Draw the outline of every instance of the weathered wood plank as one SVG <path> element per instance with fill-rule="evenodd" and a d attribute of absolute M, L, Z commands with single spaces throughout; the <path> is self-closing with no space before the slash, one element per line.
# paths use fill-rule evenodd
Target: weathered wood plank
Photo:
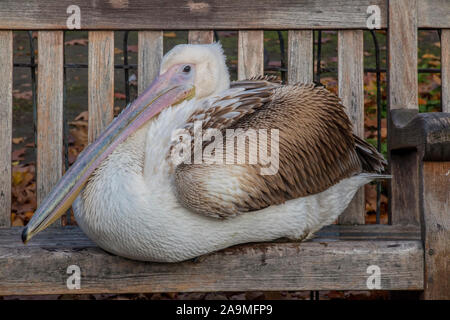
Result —
<path fill-rule="evenodd" d="M 390 0 L 389 5 L 389 29 L 388 33 L 389 39 L 388 75 L 389 87 L 389 107 L 391 112 L 397 109 L 405 109 L 418 110 L 418 84 L 417 61 L 417 0 Z M 390 169 L 392 176 L 390 190 L 390 215 L 392 223 L 418 224 L 420 213 L 418 204 L 419 192 L 418 174 L 419 170 L 419 161 L 416 154 L 410 151 L 390 152 Z M 393 139 L 392 128 L 390 124 L 388 135 L 389 139 Z M 389 140 L 388 146 L 392 145 Z"/>
<path fill-rule="evenodd" d="M 239 31 L 238 40 L 238 80 L 248 79 L 255 76 L 263 75 L 264 71 L 264 31 Z"/>
<path fill-rule="evenodd" d="M 363 30 L 340 30 L 338 33 L 338 82 L 339 96 L 342 100 L 353 126 L 354 133 L 358 136 L 364 138 L 364 97 L 363 78 L 364 72 L 363 49 Z M 365 205 L 364 188 L 360 188 L 347 208 L 339 217 L 338 222 L 341 224 L 365 224 Z"/>
<path fill-rule="evenodd" d="M 390 216 L 389 223 L 405 225 L 420 225 L 420 212 L 419 201 L 420 197 L 419 192 L 419 169 L 421 161 L 417 151 L 409 149 L 411 150 L 405 150 L 391 151 L 390 158 L 390 170 L 393 177 L 392 177 L 390 185 L 390 197 L 389 206 Z"/>
<path fill-rule="evenodd" d="M 424 299 L 434 299 L 446 300 L 450 299 L 450 221 L 449 217 L 450 199 L 450 162 L 424 162 L 423 171 L 423 187 L 425 251 L 425 284 Z"/>
<path fill-rule="evenodd" d="M 389 99 L 390 109 L 399 109 L 403 108 L 412 109 L 418 109 L 418 86 L 417 63 L 417 47 L 418 43 L 417 36 L 417 0 L 393 0 L 389 2 L 389 19 L 390 23 L 389 32 L 389 57 L 388 61 L 389 69 Z"/>
<path fill-rule="evenodd" d="M 164 292 L 270 290 L 345 290 L 367 290 L 367 266 L 376 265 L 381 269 L 381 290 L 423 290 L 423 250 L 420 240 L 406 241 L 332 241 L 293 243 L 267 243 L 240 245 L 205 256 L 199 262 L 191 261 L 176 264 L 144 263 L 125 259 L 106 253 L 90 242 L 81 242 L 80 234 L 76 235 L 71 228 L 50 239 L 47 235 L 47 243 L 41 242 L 40 246 L 34 246 L 33 242 L 26 246 L 20 243 L 19 228 L 12 228 L 18 230 L 14 239 L 10 239 L 4 247 L 1 234 L 7 229 L 0 230 L 0 295 L 20 294 L 80 293 Z M 69 290 L 66 285 L 68 276 L 67 269 L 71 265 L 78 265 L 81 270 L 81 290 Z M 77 238 L 74 243 L 69 243 L 70 234 Z M 56 248 L 54 244 L 60 240 L 64 240 Z M 10 243 L 17 242 L 17 246 Z"/>
<path fill-rule="evenodd" d="M 253 29 L 349 29 L 366 28 L 368 6 L 375 5 L 380 6 L 381 28 L 387 28 L 387 0 L 338 0 L 331 2 L 327 0 L 282 0 L 272 1 L 268 0 L 250 1 L 230 0 L 226 2 L 218 0 L 197 3 L 189 0 L 158 0 L 150 2 L 146 0 L 114 0 L 101 2 L 89 0 L 78 0 L 76 4 L 81 8 L 81 30 L 92 30 L 122 29 L 131 30 L 159 30 L 220 29 L 224 30 Z M 67 8 L 75 3 L 70 0 L 48 0 L 44 2 L 39 0 L 2 0 L 0 4 L 0 29 L 48 29 L 67 29 L 66 22 L 70 15 L 66 13 Z M 419 4 L 418 17 L 418 26 L 422 28 L 450 28 L 450 2 L 446 0 L 421 0 Z"/>
<path fill-rule="evenodd" d="M 156 0 L 152 1 L 142 0 L 116 0 L 106 1 L 76 0 L 81 12 L 81 30 L 111 30 L 116 29 L 139 30 L 197 30 L 220 29 L 224 30 L 255 29 L 323 29 L 366 28 L 367 8 L 371 5 L 379 5 L 381 14 L 381 27 L 385 28 L 387 24 L 386 15 L 387 9 L 386 0 L 336 0 L 331 2 L 327 0 L 271 0 L 249 1 L 231 0 L 227 1 L 217 0 L 212 0 L 205 2 L 197 2 L 189 0 Z M 67 8 L 75 3 L 71 0 L 2 0 L 0 4 L 0 29 L 67 29 L 66 23 L 70 15 L 66 13 Z M 432 17 L 442 12 L 433 6 L 427 15 Z M 444 9 L 448 7 L 444 2 Z"/>
<path fill-rule="evenodd" d="M 159 73 L 160 64 L 163 56 L 163 31 L 139 31 L 138 34 L 138 92 L 140 94 L 149 86 Z"/>
<path fill-rule="evenodd" d="M 450 113 L 450 29 L 443 29 L 441 32 L 441 67 L 442 99 L 441 97 L 442 103 L 442 111 Z"/>
<path fill-rule="evenodd" d="M 12 74 L 13 68 L 13 35 L 12 31 L 0 31 L 0 119 L 0 205 L 0 227 L 7 227 L 11 225 L 11 176 L 12 122 L 12 88 L 13 78 Z"/>
<path fill-rule="evenodd" d="M 40 203 L 62 176 L 63 168 L 63 31 L 39 31 L 38 36 L 38 72 L 37 101 L 37 170 L 36 174 L 37 178 L 37 198 L 38 204 Z M 60 225 L 59 221 L 52 225 Z"/>
<path fill-rule="evenodd" d="M 420 227 L 414 226 L 388 225 L 376 224 L 351 226 L 353 225 L 338 225 L 334 224 L 325 227 L 318 231 L 315 237 L 307 241 L 320 242 L 326 241 L 359 240 L 387 240 L 392 241 L 421 240 L 421 231 Z M 31 242 L 27 243 L 26 247 L 44 247 L 49 248 L 72 247 L 96 247 L 96 243 L 91 242 L 79 227 L 67 226 L 64 228 L 55 228 L 44 231 L 35 236 Z M 0 229 L 0 247 L 9 248 L 22 248 L 23 244 L 20 240 L 22 228 L 18 227 Z M 287 239 L 280 239 L 274 242 L 281 243 L 292 242 Z"/>
<path fill-rule="evenodd" d="M 308 241 L 320 242 L 327 241 L 354 240 L 421 240 L 421 232 L 420 228 L 416 226 L 386 225 L 379 224 L 365 225 L 343 225 L 333 224 L 323 228 L 316 233 L 314 238 Z"/>
<path fill-rule="evenodd" d="M 391 110 L 388 127 L 390 128 L 390 149 L 398 151 L 404 150 L 417 151 L 419 160 L 432 161 L 450 161 L 450 113 L 436 112 L 422 113 L 418 113 L 418 110 L 404 109 Z"/>
<path fill-rule="evenodd" d="M 288 83 L 292 84 L 298 82 L 307 83 L 313 81 L 313 30 L 288 30 Z"/>
<path fill-rule="evenodd" d="M 419 0 L 418 3 L 418 24 L 420 28 L 450 28 L 450 1 L 446 0 Z"/>
<path fill-rule="evenodd" d="M 191 44 L 208 44 L 213 42 L 214 40 L 214 32 L 211 30 L 202 31 L 200 30 L 190 30 L 188 34 L 188 42 Z"/>
<path fill-rule="evenodd" d="M 114 115 L 114 31 L 89 31 L 89 53 L 88 64 L 89 68 L 88 77 L 88 99 L 89 119 L 88 138 L 89 142 L 93 142 L 96 138 L 112 120 Z"/>

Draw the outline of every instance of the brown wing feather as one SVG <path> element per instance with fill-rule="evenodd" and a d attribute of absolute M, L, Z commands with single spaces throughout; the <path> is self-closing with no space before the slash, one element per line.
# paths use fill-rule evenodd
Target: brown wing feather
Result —
<path fill-rule="evenodd" d="M 249 80 L 231 83 L 232 90 L 228 90 L 223 95 L 219 97 L 207 108 L 201 108 L 194 112 L 187 122 L 185 128 L 192 131 L 195 121 L 202 121 L 203 129 L 212 128 L 219 128 L 224 129 L 235 123 L 244 116 L 254 112 L 271 101 L 273 93 L 273 89 L 280 85 L 270 82 L 265 79 L 263 80 Z M 208 100 L 204 103 L 210 103 Z"/>
<path fill-rule="evenodd" d="M 245 107 L 240 115 L 225 123 L 220 118 L 224 115 L 217 110 L 212 111 L 219 117 L 214 117 L 211 113 L 207 116 L 209 124 L 222 129 L 254 129 L 279 130 L 279 169 L 274 175 L 261 175 L 261 164 L 182 164 L 177 167 L 175 173 L 176 187 L 178 198 L 183 205 L 196 212 L 215 217 L 229 217 L 245 212 L 258 210 L 271 205 L 280 204 L 288 200 L 321 192 L 343 179 L 364 171 L 380 171 L 383 167 L 384 159 L 373 147 L 353 135 L 351 124 L 338 97 L 322 87 L 318 87 L 313 84 L 280 86 L 265 79 L 255 79 L 235 83 L 234 87 L 249 88 L 244 99 L 252 100 L 252 90 L 257 97 L 264 91 L 264 98 L 257 98 L 258 103 L 256 107 Z M 239 182 L 239 190 L 230 189 L 229 186 L 212 185 L 210 179 L 215 177 L 234 179 Z M 244 149 L 248 159 L 250 149 L 247 144 Z M 239 151 L 235 144 L 235 154 Z"/>

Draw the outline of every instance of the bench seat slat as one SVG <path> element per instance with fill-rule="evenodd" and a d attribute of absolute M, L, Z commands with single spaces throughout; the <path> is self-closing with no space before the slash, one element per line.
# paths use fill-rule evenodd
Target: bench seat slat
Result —
<path fill-rule="evenodd" d="M 421 240 L 402 240 L 354 241 L 318 239 L 314 241 L 299 243 L 289 243 L 283 242 L 239 245 L 203 257 L 199 260 L 173 264 L 137 262 L 106 253 L 92 243 L 76 228 L 67 228 L 67 230 L 49 230 L 37 236 L 35 240 L 40 245 L 23 246 L 20 242 L 20 228 L 0 229 L 0 295 L 20 294 L 94 293 L 161 292 L 230 291 L 265 290 L 367 290 L 368 266 L 375 265 L 381 269 L 381 290 L 423 290 L 423 252 Z M 69 265 L 78 265 L 81 270 L 81 290 L 70 290 L 66 287 L 67 269 Z"/>

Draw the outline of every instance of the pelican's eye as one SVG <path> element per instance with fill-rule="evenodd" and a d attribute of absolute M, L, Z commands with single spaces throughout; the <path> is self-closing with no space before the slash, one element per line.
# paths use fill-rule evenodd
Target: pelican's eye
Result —
<path fill-rule="evenodd" d="M 183 72 L 188 73 L 191 71 L 191 66 L 187 65 L 183 68 Z"/>

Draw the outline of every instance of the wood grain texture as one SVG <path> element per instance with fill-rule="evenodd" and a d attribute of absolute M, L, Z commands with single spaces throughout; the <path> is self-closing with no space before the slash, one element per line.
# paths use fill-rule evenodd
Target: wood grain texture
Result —
<path fill-rule="evenodd" d="M 249 1 L 231 0 L 227 1 L 219 0 L 200 1 L 184 0 L 129 0 L 125 1 L 119 0 L 103 1 L 77 0 L 76 4 L 81 8 L 81 30 L 111 30 L 116 29 L 139 30 L 197 30 L 220 29 L 224 30 L 255 29 L 319 29 L 366 28 L 367 12 L 367 7 L 371 5 L 379 5 L 381 12 L 381 27 L 385 28 L 387 24 L 386 16 L 387 8 L 385 0 L 336 0 L 331 2 L 327 0 L 269 0 Z M 69 16 L 66 12 L 67 7 L 75 3 L 71 0 L 1 0 L 0 5 L 0 29 L 67 29 L 66 22 Z M 432 8 L 428 15 L 441 13 Z"/>
<path fill-rule="evenodd" d="M 229 30 L 248 29 L 351 29 L 366 28 L 367 7 L 371 5 L 379 5 L 381 13 L 381 28 L 387 28 L 387 0 L 338 0 L 331 2 L 327 0 L 272 0 L 249 1 L 231 0 L 226 2 L 219 0 L 211 0 L 207 2 L 196 2 L 189 0 L 156 0 L 152 1 L 142 0 L 115 0 L 107 1 L 77 0 L 82 15 L 81 30 L 106 30 L 110 29 L 143 30 L 162 30 L 215 29 Z M 66 12 L 67 7 L 74 4 L 72 0 L 1 0 L 0 5 L 0 29 L 48 29 L 67 29 L 66 23 L 69 16 Z M 446 0 L 421 0 L 419 3 L 418 26 L 422 28 L 450 28 L 450 2 Z"/>
<path fill-rule="evenodd" d="M 420 200 L 423 196 L 423 191 L 421 190 L 422 164 L 423 161 L 450 161 L 450 114 L 437 112 L 429 113 L 420 113 L 416 110 L 406 109 L 391 110 L 388 124 L 389 130 L 389 142 L 391 161 L 391 172 L 395 172 L 391 181 L 391 199 L 390 203 L 391 221 L 394 224 L 407 224 L 420 225 L 421 217 L 421 204 Z"/>
<path fill-rule="evenodd" d="M 391 180 L 391 199 L 390 204 L 391 222 L 395 224 L 409 224 L 420 225 L 421 206 L 420 199 L 422 195 L 420 183 L 422 168 L 422 161 L 450 161 L 450 114 L 441 112 L 419 113 L 415 110 L 405 109 L 399 109 L 397 110 L 392 110 L 389 119 L 389 144 L 391 159 L 391 172 L 395 172 Z"/>
<path fill-rule="evenodd" d="M 304 83 L 313 82 L 313 64 L 314 60 L 313 55 L 313 30 L 288 30 L 288 83 L 292 84 L 300 82 Z"/>
<path fill-rule="evenodd" d="M 425 264 L 425 284 L 424 299 L 437 299 L 446 300 L 450 299 L 450 221 L 449 217 L 450 207 L 450 162 L 424 162 L 423 171 L 423 200 L 424 204 Z"/>
<path fill-rule="evenodd" d="M 252 31 L 239 31 L 238 38 L 238 80 L 248 79 L 256 76 L 263 75 L 264 71 L 264 31 Z"/>
<path fill-rule="evenodd" d="M 418 23 L 420 28 L 450 28 L 450 1 L 446 0 L 419 0 L 418 3 Z"/>
<path fill-rule="evenodd" d="M 414 226 L 388 225 L 377 224 L 352 226 L 350 225 L 340 225 L 334 224 L 324 227 L 315 234 L 315 237 L 307 241 L 318 242 L 324 242 L 350 240 L 354 241 L 361 240 L 365 241 L 370 240 L 397 241 L 421 240 L 421 231 L 420 227 Z M 35 236 L 26 246 L 31 247 L 61 248 L 68 247 L 96 247 L 96 244 L 85 235 L 82 230 L 75 226 L 67 226 L 63 228 L 56 228 L 44 231 Z M 13 227 L 11 228 L 3 228 L 0 232 L 0 247 L 7 248 L 22 248 L 24 244 L 20 241 L 21 227 Z M 293 242 L 287 239 L 279 239 L 273 243 L 280 243 Z"/>
<path fill-rule="evenodd" d="M 353 130 L 356 136 L 364 138 L 364 98 L 363 77 L 364 73 L 363 52 L 363 31 L 359 30 L 342 30 L 338 32 L 338 83 L 339 95 L 353 125 Z M 364 188 L 360 188 L 357 192 L 347 208 L 339 217 L 338 222 L 341 224 L 365 224 L 365 205 Z"/>
<path fill-rule="evenodd" d="M 417 36 L 417 0 L 389 0 L 388 57 L 388 78 L 389 90 L 388 101 L 390 112 L 399 109 L 409 109 L 415 112 L 418 108 Z M 390 151 L 390 169 L 392 176 L 389 189 L 390 193 L 390 219 L 391 223 L 419 224 L 419 204 L 418 200 L 420 195 L 418 179 L 420 161 L 416 153 L 410 150 Z M 388 139 L 392 139 L 392 126 L 388 126 Z M 389 148 L 392 143 L 388 143 Z"/>
<path fill-rule="evenodd" d="M 391 150 L 417 150 L 419 159 L 427 161 L 450 161 L 450 113 L 436 112 L 420 113 L 416 110 L 404 109 L 391 110 L 388 126 L 390 130 L 389 143 Z"/>
<path fill-rule="evenodd" d="M 114 115 L 114 31 L 89 31 L 88 69 L 88 103 L 89 117 L 88 140 L 90 142 L 94 141 L 97 137 L 112 120 Z"/>
<path fill-rule="evenodd" d="M 160 65 L 163 55 L 163 31 L 139 31 L 138 34 L 138 92 L 140 94 L 149 86 L 159 73 Z"/>
<path fill-rule="evenodd" d="M 0 227 L 9 227 L 11 224 L 11 167 L 12 133 L 12 94 L 13 72 L 13 35 L 12 31 L 0 31 L 0 119 L 0 205 Z"/>
<path fill-rule="evenodd" d="M 327 240 L 299 243 L 266 243 L 235 246 L 203 257 L 198 261 L 170 264 L 137 262 L 115 256 L 104 252 L 87 239 L 78 229 L 68 228 L 62 232 L 47 231 L 38 235 L 29 245 L 25 246 L 20 242 L 20 228 L 0 229 L 0 295 L 21 294 L 78 293 L 172 292 L 269 290 L 344 290 L 367 290 L 367 266 L 375 264 L 381 268 L 381 290 L 423 290 L 423 250 L 420 240 L 338 241 Z M 67 267 L 74 264 L 81 268 L 81 289 L 76 291 L 67 289 Z"/>
<path fill-rule="evenodd" d="M 406 149 L 402 150 L 392 150 L 390 156 L 390 169 L 393 174 L 390 183 L 389 211 L 390 215 L 389 223 L 396 225 L 420 225 L 420 183 L 419 179 L 421 162 L 418 152 L 413 149 Z"/>
<path fill-rule="evenodd" d="M 38 31 L 38 75 L 37 98 L 37 196 L 38 205 L 40 203 L 62 176 L 63 168 L 63 31 Z M 54 226 L 60 225 L 60 221 L 53 223 Z"/>
<path fill-rule="evenodd" d="M 208 44 L 213 42 L 214 40 L 214 32 L 211 30 L 207 30 L 203 31 L 199 30 L 190 30 L 188 34 L 188 42 L 191 44 Z"/>
<path fill-rule="evenodd" d="M 417 35 L 417 0 L 391 0 L 389 3 L 389 27 L 388 31 L 389 43 L 389 57 L 388 62 L 389 70 L 388 74 L 389 86 L 389 101 L 390 109 L 400 109 L 404 108 L 411 109 L 418 109 L 418 92 L 417 49 L 418 44 Z"/>
<path fill-rule="evenodd" d="M 450 29 L 443 29 L 441 32 L 441 72 L 442 94 L 442 111 L 445 112 L 450 113 Z"/>
<path fill-rule="evenodd" d="M 365 225 L 342 225 L 335 224 L 324 227 L 316 233 L 314 238 L 308 241 L 319 242 L 327 241 L 348 240 L 397 240 L 401 241 L 406 240 L 421 240 L 421 231 L 420 227 L 414 226 L 388 225 L 379 224 Z"/>

